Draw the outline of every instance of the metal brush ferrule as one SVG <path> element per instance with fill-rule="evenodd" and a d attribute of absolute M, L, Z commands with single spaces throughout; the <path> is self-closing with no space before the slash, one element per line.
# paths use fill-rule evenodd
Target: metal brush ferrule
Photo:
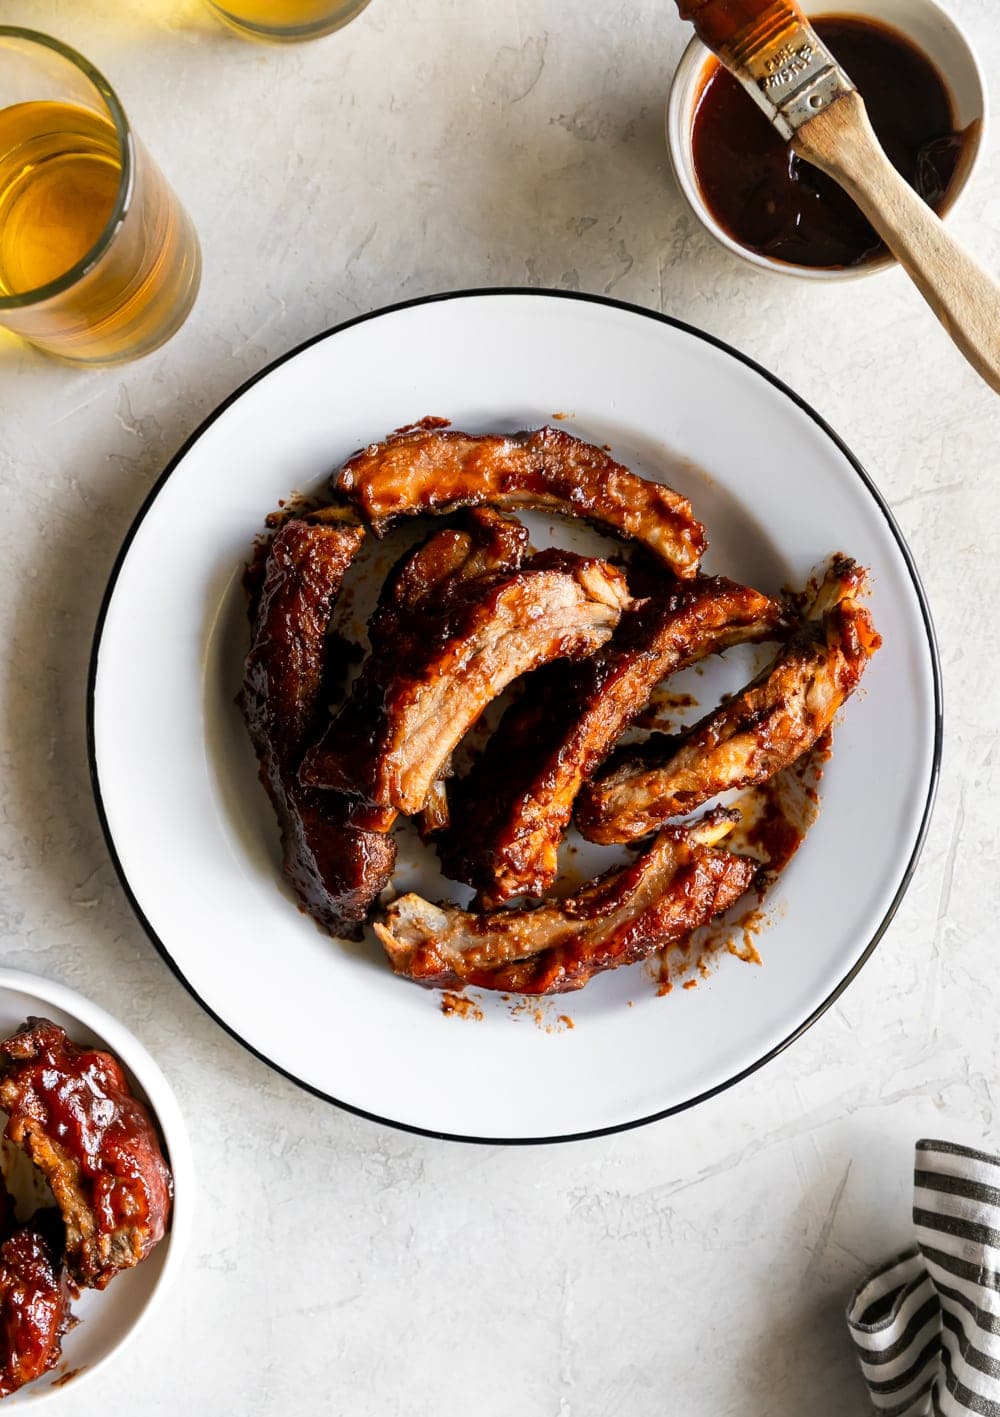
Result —
<path fill-rule="evenodd" d="M 727 64 L 783 136 L 789 140 L 796 131 L 839 98 L 854 90 L 854 85 L 808 23 L 796 16 L 790 24 L 787 6 L 775 6 L 774 23 L 756 24 L 726 47 Z"/>

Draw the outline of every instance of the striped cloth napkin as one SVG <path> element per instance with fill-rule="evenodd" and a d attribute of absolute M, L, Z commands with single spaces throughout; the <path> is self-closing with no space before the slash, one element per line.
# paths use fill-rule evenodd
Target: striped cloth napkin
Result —
<path fill-rule="evenodd" d="M 847 1320 L 875 1410 L 891 1417 L 964 1417 L 968 1414 L 1000 1417 L 1000 1158 L 942 1141 L 921 1139 L 916 1146 L 913 1220 L 918 1246 L 875 1272 L 855 1293 L 848 1308 Z"/>

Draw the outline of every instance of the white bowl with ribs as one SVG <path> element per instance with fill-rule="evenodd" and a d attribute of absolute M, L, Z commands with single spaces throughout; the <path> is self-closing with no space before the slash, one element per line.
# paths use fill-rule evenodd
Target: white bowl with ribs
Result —
<path fill-rule="evenodd" d="M 920 586 L 894 525 L 864 473 L 814 414 L 752 365 L 686 328 L 611 302 L 499 292 L 407 306 L 333 332 L 258 380 L 208 424 L 168 472 L 122 552 L 95 647 L 93 721 L 95 783 L 120 872 L 153 938 L 203 1002 L 260 1056 L 332 1100 L 406 1127 L 484 1140 L 561 1138 L 633 1124 L 692 1103 L 769 1057 L 836 996 L 884 931 L 913 867 L 933 796 L 940 726 L 935 653 Z M 899 770 L 879 781 L 872 765 L 893 760 Z"/>
<path fill-rule="evenodd" d="M 178 1106 L 163 1073 L 135 1037 L 101 1008 L 58 983 L 11 970 L 0 970 L 0 1121 L 4 1128 L 0 1165 L 0 1387 L 5 1411 L 22 1403 L 57 1402 L 97 1372 L 139 1331 L 179 1271 L 190 1225 L 192 1189 L 190 1147 Z"/>

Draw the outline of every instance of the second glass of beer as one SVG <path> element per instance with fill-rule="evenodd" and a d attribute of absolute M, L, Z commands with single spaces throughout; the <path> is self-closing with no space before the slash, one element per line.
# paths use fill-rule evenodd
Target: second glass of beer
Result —
<path fill-rule="evenodd" d="M 357 16 L 370 0 L 207 0 L 212 9 L 229 24 L 244 34 L 264 40 L 288 42 L 318 37 L 339 29 Z"/>

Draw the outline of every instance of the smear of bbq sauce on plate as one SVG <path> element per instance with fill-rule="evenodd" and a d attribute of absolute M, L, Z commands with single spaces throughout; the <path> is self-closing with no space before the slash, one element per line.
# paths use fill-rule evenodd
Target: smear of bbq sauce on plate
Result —
<path fill-rule="evenodd" d="M 692 157 L 701 192 L 712 215 L 735 241 L 757 253 L 792 264 L 828 269 L 864 265 L 885 255 L 886 247 L 852 200 L 835 181 L 795 155 L 736 79 L 716 62 L 709 67 L 697 102 L 692 137 Z M 868 19 L 833 15 L 812 20 L 813 26 L 859 89 L 878 137 L 894 166 L 935 210 L 941 209 L 973 129 L 957 130 L 950 96 L 941 76 L 928 58 L 897 30 Z"/>
<path fill-rule="evenodd" d="M 51 1387 L 56 1388 L 60 1388 L 69 1384 L 85 1370 L 84 1365 L 76 1368 L 70 1369 L 64 1372 L 51 1383 Z"/>

